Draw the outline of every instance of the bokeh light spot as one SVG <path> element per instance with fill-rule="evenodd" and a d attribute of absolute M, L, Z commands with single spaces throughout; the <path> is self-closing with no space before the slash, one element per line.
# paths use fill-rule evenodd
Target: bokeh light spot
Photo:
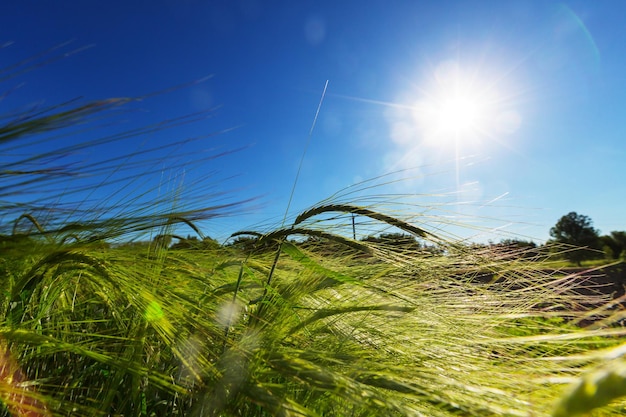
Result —
<path fill-rule="evenodd" d="M 163 319 L 164 313 L 159 303 L 153 300 L 148 305 L 145 312 L 145 319 L 149 322 L 154 322 Z"/>
<path fill-rule="evenodd" d="M 322 18 L 318 17 L 310 17 L 306 22 L 304 27 L 305 37 L 307 41 L 310 45 L 315 46 L 321 44 L 324 40 L 326 36 L 326 26 L 325 22 Z"/>

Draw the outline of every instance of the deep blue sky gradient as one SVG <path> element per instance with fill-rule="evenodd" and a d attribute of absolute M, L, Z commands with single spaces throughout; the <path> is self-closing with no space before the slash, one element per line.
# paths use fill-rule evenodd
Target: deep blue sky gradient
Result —
<path fill-rule="evenodd" d="M 221 236 L 262 221 L 281 222 L 326 79 L 329 85 L 301 172 L 291 211 L 296 213 L 355 183 L 401 169 L 407 180 L 369 190 L 373 194 L 429 194 L 423 204 L 446 204 L 446 217 L 543 241 L 558 218 L 571 210 L 590 216 L 602 233 L 625 229 L 626 163 L 626 46 L 625 4 L 621 1 L 437 1 L 203 1 L 34 1 L 4 2 L 0 9 L 0 43 L 13 42 L 0 51 L 2 67 L 72 39 L 62 52 L 87 49 L 2 84 L 5 90 L 21 85 L 0 103 L 2 113 L 41 102 L 49 105 L 80 97 L 91 100 L 113 97 L 137 97 L 212 75 L 211 79 L 132 104 L 126 116 L 134 126 L 217 107 L 210 119 L 107 148 L 85 158 L 98 158 L 139 148 L 142 140 L 156 145 L 235 127 L 214 138 L 188 144 L 185 151 L 200 158 L 203 150 L 243 149 L 231 155 L 187 167 L 184 180 L 192 184 L 206 177 L 214 191 L 234 192 L 239 199 L 258 197 L 253 207 L 237 216 L 207 226 L 209 234 Z M 407 116 L 406 106 L 432 94 L 437 68 L 452 61 L 475 82 L 499 91 L 497 110 L 515 117 L 515 126 L 453 141 L 427 141 Z M 453 232 L 479 240 L 500 238 L 486 231 Z M 397 137 L 398 129 L 410 129 L 408 136 Z M 164 166 L 165 177 L 180 175 Z"/>

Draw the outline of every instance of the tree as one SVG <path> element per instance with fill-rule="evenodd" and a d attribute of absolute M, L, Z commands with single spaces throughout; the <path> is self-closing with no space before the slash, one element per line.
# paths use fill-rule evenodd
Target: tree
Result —
<path fill-rule="evenodd" d="M 508 239 L 503 239 L 497 244 L 491 245 L 494 250 L 495 248 L 499 252 L 505 253 L 516 256 L 516 257 L 530 259 L 538 257 L 540 255 L 540 251 L 538 248 L 536 243 L 532 241 L 528 241 L 515 238 L 510 238 Z"/>
<path fill-rule="evenodd" d="M 626 247 L 626 231 L 612 231 L 609 235 L 605 235 L 600 238 L 604 246 L 608 248 L 612 259 L 619 259 L 621 255 Z"/>
<path fill-rule="evenodd" d="M 163 249 L 167 249 L 170 245 L 172 241 L 172 235 L 168 234 L 158 234 L 153 240 L 154 246 Z"/>
<path fill-rule="evenodd" d="M 384 244 L 392 247 L 419 250 L 421 246 L 414 236 L 402 233 L 383 233 L 378 236 L 369 236 L 363 239 L 363 241 Z"/>
<path fill-rule="evenodd" d="M 182 249 L 187 250 L 211 250 L 219 248 L 220 244 L 214 239 L 210 237 L 205 237 L 200 241 L 197 236 L 186 235 L 188 236 L 185 238 L 178 236 L 173 236 L 179 239 L 178 242 L 170 246 L 170 249 L 174 250 L 178 250 Z"/>
<path fill-rule="evenodd" d="M 569 250 L 564 254 L 565 258 L 576 263 L 580 266 L 581 260 L 597 257 L 599 253 L 598 251 L 601 247 L 599 233 L 592 225 L 592 221 L 590 217 L 573 212 L 571 212 L 559 219 L 555 226 L 550 229 L 550 234 L 557 242 L 577 247 L 579 249 Z"/>

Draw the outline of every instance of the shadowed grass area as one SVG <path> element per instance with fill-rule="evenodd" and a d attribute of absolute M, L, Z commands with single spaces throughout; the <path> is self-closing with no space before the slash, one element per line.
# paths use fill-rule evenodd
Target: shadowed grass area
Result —
<path fill-rule="evenodd" d="M 389 215 L 370 203 L 327 201 L 298 215 L 292 225 L 270 230 L 240 232 L 233 236 L 252 236 L 247 247 L 221 246 L 205 239 L 192 245 L 169 245 L 179 226 L 188 227 L 204 239 L 199 221 L 218 217 L 237 207 L 234 203 L 207 204 L 202 187 L 178 187 L 148 208 L 140 197 L 91 203 L 77 191 L 90 186 L 80 181 L 56 202 L 49 196 L 39 198 L 37 189 L 57 184 L 56 173 L 71 177 L 82 171 L 54 164 L 72 149 L 98 146 L 100 139 L 12 160 L 0 174 L 2 234 L 0 258 L 0 394 L 4 415 L 21 416 L 277 416 L 566 416 L 595 410 L 594 415 L 623 415 L 625 328 L 616 325 L 619 314 L 604 313 L 602 325 L 584 328 L 575 324 L 589 315 L 584 306 L 606 306 L 611 297 L 600 292 L 581 292 L 576 277 L 547 272 L 544 263 L 512 254 L 473 248 L 440 235 L 429 217 Z M 1 145 L 10 150 L 38 142 L 40 134 L 63 129 L 103 108 L 99 103 L 50 109 L 5 123 L 0 129 Z M 431 245 L 396 246 L 380 241 L 360 241 L 338 232 L 356 214 L 379 226 L 402 230 Z M 150 151 L 102 163 L 95 171 L 102 174 L 121 161 L 133 167 L 150 167 Z M 116 178 L 95 176 L 97 186 L 125 183 L 132 174 Z"/>

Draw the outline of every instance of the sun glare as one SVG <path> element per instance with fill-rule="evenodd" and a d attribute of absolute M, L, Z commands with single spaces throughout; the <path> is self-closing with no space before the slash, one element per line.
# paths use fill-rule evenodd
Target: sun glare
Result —
<path fill-rule="evenodd" d="M 415 106 L 414 116 L 422 131 L 426 135 L 426 139 L 434 140 L 438 142 L 449 140 L 464 140 L 488 131 L 491 123 L 496 119 L 499 110 L 493 104 L 495 100 L 495 92 L 484 83 L 474 77 L 466 77 L 455 64 L 437 68 L 434 75 L 435 82 L 427 92 L 426 97 Z"/>
<path fill-rule="evenodd" d="M 413 89 L 406 89 L 389 107 L 385 115 L 389 124 L 389 136 L 396 146 L 398 158 L 394 155 L 393 169 L 413 167 L 427 159 L 442 158 L 447 161 L 451 157 L 457 162 L 467 155 L 481 155 L 494 145 L 510 147 L 508 137 L 516 132 L 522 124 L 522 117 L 516 108 L 517 90 L 505 74 L 498 71 L 497 65 L 490 67 L 483 62 L 480 66 L 462 65 L 456 61 L 444 61 L 427 69 L 421 80 L 415 80 Z M 457 183 L 460 183 L 457 167 Z"/>
<path fill-rule="evenodd" d="M 481 122 L 484 105 L 475 97 L 460 95 L 458 96 L 444 97 L 435 109 L 436 114 L 434 120 L 436 130 L 445 133 L 461 134 L 470 132 L 474 130 L 479 130 Z"/>

